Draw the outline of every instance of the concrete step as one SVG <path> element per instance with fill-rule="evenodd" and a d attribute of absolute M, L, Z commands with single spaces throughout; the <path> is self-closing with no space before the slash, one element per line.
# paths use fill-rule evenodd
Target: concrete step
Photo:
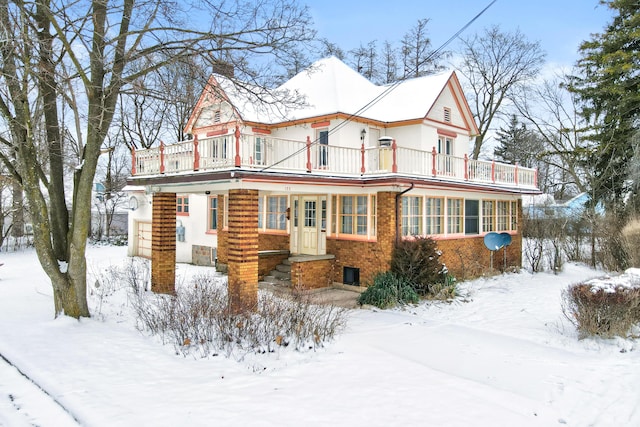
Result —
<path fill-rule="evenodd" d="M 286 260 L 283 260 L 281 264 L 283 265 L 287 265 L 289 266 L 291 265 L 291 261 L 290 263 L 289 259 L 284 259 Z"/>
<path fill-rule="evenodd" d="M 290 264 L 288 265 L 280 264 L 276 266 L 276 270 L 280 272 L 286 273 L 290 273 L 291 271 L 291 266 Z"/>
<path fill-rule="evenodd" d="M 291 281 L 288 279 L 284 279 L 276 277 L 271 275 L 268 275 L 263 277 L 263 282 L 278 286 L 279 287 L 285 287 L 290 288 L 291 286 Z"/>
<path fill-rule="evenodd" d="M 281 280 L 290 280 L 291 276 L 289 272 L 284 272 L 277 270 L 273 270 L 271 271 L 270 271 L 269 275 Z"/>

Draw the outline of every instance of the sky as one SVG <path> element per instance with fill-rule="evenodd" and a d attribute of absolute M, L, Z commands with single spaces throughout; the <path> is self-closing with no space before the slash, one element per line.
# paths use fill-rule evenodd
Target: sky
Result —
<path fill-rule="evenodd" d="M 454 34 L 489 4 L 491 0 L 449 0 L 441 1 L 427 0 L 397 0 L 390 2 L 375 2 L 360 0 L 307 0 L 319 37 L 326 38 L 347 51 L 376 39 L 380 45 L 384 41 L 399 42 L 404 34 L 421 18 L 431 19 L 427 26 L 433 49 L 437 48 Z M 596 0 L 541 0 L 531 1 L 509 0 L 498 0 L 466 30 L 462 37 L 469 36 L 489 26 L 498 25 L 505 30 L 513 31 L 518 29 L 531 41 L 539 41 L 549 63 L 565 66 L 571 66 L 578 58 L 577 47 L 593 33 L 601 32 L 612 16 L 611 11 Z M 454 41 L 448 50 L 456 49 Z"/>
<path fill-rule="evenodd" d="M 94 317 L 80 321 L 62 316 L 54 320 L 51 285 L 38 263 L 34 249 L 1 253 L 0 282 L 0 427 L 6 427 L 253 426 L 435 426 L 458 427 L 639 426 L 640 342 L 636 339 L 579 339 L 575 329 L 561 312 L 561 293 L 568 285 L 603 274 L 575 264 L 565 264 L 563 272 L 532 274 L 524 272 L 492 276 L 460 284 L 458 298 L 450 303 L 427 302 L 394 310 L 356 309 L 349 313 L 346 330 L 322 348 L 296 352 L 291 345 L 263 355 L 238 350 L 227 357 L 223 353 L 203 358 L 197 348 L 185 357 L 171 345 L 138 330 L 125 285 L 111 277 L 129 263 L 125 247 L 89 247 L 87 251 L 89 272 L 89 305 Z M 212 274 L 219 286 L 226 286 L 226 277 L 212 272 L 211 268 L 177 264 L 178 283 L 187 286 L 192 275 Z"/>

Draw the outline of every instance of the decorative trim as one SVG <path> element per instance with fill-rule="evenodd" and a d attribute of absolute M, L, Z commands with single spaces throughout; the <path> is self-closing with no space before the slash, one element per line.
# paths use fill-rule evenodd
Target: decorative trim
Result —
<path fill-rule="evenodd" d="M 261 128 L 253 127 L 252 130 L 253 133 L 258 134 L 263 134 L 267 135 L 271 134 L 271 130 Z"/>
<path fill-rule="evenodd" d="M 329 127 L 330 123 L 331 122 L 327 120 L 327 121 L 318 122 L 311 124 L 311 128 L 316 129 L 316 128 L 320 128 Z"/>
<path fill-rule="evenodd" d="M 450 137 L 455 138 L 459 135 L 457 133 L 441 129 L 437 129 L 438 136 L 439 135 L 447 136 Z"/>
<path fill-rule="evenodd" d="M 223 128 L 223 129 L 212 131 L 210 131 L 206 133 L 206 137 L 210 137 L 224 135 L 228 133 L 228 128 Z"/>

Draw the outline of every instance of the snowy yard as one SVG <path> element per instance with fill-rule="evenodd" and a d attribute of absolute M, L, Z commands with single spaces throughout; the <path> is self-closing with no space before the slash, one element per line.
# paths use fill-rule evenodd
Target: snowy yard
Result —
<path fill-rule="evenodd" d="M 1 253 L 0 284 L 0 353 L 6 360 L 0 360 L 0 426 L 242 426 L 340 425 L 345 426 L 554 426 L 640 426 L 640 351 L 636 340 L 578 340 L 572 325 L 561 314 L 560 293 L 568 285 L 599 274 L 582 266 L 567 265 L 563 274 L 510 274 L 466 283 L 461 286 L 462 297 L 452 303 L 427 304 L 390 311 L 352 310 L 346 331 L 323 349 L 301 353 L 284 348 L 278 353 L 246 357 L 242 362 L 217 356 L 205 359 L 177 356 L 172 347 L 136 331 L 123 291 L 102 299 L 93 297 L 90 302 L 95 317 L 78 322 L 69 318 L 53 319 L 52 290 L 33 252 Z M 106 266 L 125 263 L 126 247 L 91 247 L 88 253 L 90 270 L 97 271 Z M 187 276 L 203 269 L 179 264 L 178 275 Z M 5 361 L 10 362 L 34 382 L 29 382 Z"/>

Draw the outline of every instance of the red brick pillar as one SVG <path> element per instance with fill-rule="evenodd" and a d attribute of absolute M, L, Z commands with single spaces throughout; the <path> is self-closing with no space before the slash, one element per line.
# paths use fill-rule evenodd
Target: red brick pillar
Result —
<path fill-rule="evenodd" d="M 227 240 L 228 284 L 229 305 L 232 312 L 237 312 L 254 309 L 257 305 L 258 289 L 258 190 L 237 189 L 229 191 L 228 204 L 228 236 Z"/>
<path fill-rule="evenodd" d="M 152 291 L 158 293 L 175 294 L 175 271 L 176 249 L 176 193 L 154 193 L 153 198 L 152 221 L 152 247 L 151 280 Z"/>

